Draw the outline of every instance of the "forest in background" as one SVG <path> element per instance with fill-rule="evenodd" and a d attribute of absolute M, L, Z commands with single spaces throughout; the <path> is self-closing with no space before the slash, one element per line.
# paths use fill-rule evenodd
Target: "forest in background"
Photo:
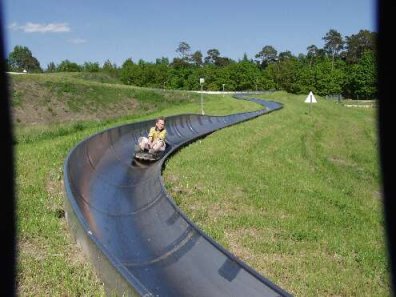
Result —
<path fill-rule="evenodd" d="M 66 59 L 57 64 L 50 62 L 44 70 L 27 46 L 17 45 L 9 55 L 7 61 L 8 70 L 15 72 L 103 72 L 125 84 L 144 87 L 179 90 L 197 90 L 201 89 L 213 91 L 258 91 L 269 90 L 284 91 L 295 94 L 305 94 L 311 91 L 321 96 L 356 99 L 377 99 L 376 33 L 361 29 L 358 33 L 343 37 L 337 30 L 330 29 L 323 38 L 324 44 L 322 49 L 314 45 L 308 45 L 306 54 L 295 56 L 289 51 L 278 52 L 272 45 L 265 45 L 252 59 L 245 55 L 237 61 L 221 55 L 220 50 L 214 48 L 207 51 L 205 57 L 200 50 L 193 50 L 188 43 L 184 41 L 180 42 L 176 50 L 177 56 L 171 60 L 166 57 L 157 58 L 155 62 L 150 62 L 140 59 L 136 61 L 131 58 L 126 59 L 120 67 L 107 59 L 101 66 L 99 62 L 86 61 L 82 65 Z M 204 84 L 200 86 L 200 78 L 204 78 Z"/>

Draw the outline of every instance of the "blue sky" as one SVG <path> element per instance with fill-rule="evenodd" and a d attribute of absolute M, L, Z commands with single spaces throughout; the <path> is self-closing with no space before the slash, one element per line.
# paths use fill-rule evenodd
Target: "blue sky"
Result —
<path fill-rule="evenodd" d="M 7 54 L 17 45 L 27 46 L 45 69 L 50 62 L 58 63 L 66 59 L 81 64 L 85 62 L 98 62 L 102 65 L 107 59 L 119 66 L 129 57 L 136 62 L 140 59 L 152 62 L 157 58 L 166 57 L 171 60 L 177 56 L 176 50 L 180 42 L 187 42 L 191 47 L 192 52 L 200 50 L 205 57 L 209 49 L 218 49 L 221 55 L 236 60 L 241 59 L 245 53 L 252 59 L 265 45 L 271 45 L 279 52 L 289 50 L 295 55 L 302 53 L 306 54 L 306 48 L 313 44 L 320 48 L 324 45 L 322 39 L 331 28 L 337 30 L 343 37 L 358 33 L 362 29 L 377 31 L 376 18 L 376 0 L 284 0 L 280 1 L 250 0 L 239 1 L 233 0 L 224 1 L 208 0 L 146 0 L 142 1 L 126 0 L 109 1 L 93 0 L 3 0 L 3 12 Z"/>

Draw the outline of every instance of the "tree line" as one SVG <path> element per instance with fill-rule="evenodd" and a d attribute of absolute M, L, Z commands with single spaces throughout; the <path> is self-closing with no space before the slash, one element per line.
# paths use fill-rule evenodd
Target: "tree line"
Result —
<path fill-rule="evenodd" d="M 234 91 L 282 90 L 296 94 L 305 94 L 311 91 L 322 96 L 341 95 L 346 98 L 359 99 L 373 99 L 377 97 L 376 71 L 376 33 L 361 29 L 358 33 L 343 37 L 337 30 L 332 29 L 323 37 L 324 43 L 323 48 L 319 48 L 315 45 L 308 46 L 306 54 L 295 56 L 289 51 L 278 52 L 272 45 L 265 45 L 253 58 L 248 58 L 246 54 L 238 61 L 222 56 L 218 49 L 209 49 L 205 57 L 200 50 L 192 50 L 187 41 L 180 42 L 176 50 L 177 56 L 171 62 L 168 57 L 157 58 L 155 62 L 148 62 L 141 59 L 136 61 L 129 57 L 120 67 L 108 60 L 102 65 L 96 62 L 86 62 L 81 65 L 66 59 L 57 65 L 52 62 L 48 64 L 46 70 L 42 69 L 39 62 L 27 47 L 17 45 L 7 58 L 7 63 L 9 71 L 47 72 L 104 72 L 118 79 L 125 84 L 146 87 L 186 90 L 200 90 L 200 77 L 205 79 L 204 89 L 217 91 L 221 90 Z"/>

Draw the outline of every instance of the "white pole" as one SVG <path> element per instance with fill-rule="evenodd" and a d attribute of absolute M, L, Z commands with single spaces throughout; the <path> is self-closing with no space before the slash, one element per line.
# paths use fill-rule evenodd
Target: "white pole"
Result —
<path fill-rule="evenodd" d="M 201 114 L 204 115 L 203 104 L 203 90 L 204 78 L 200 78 L 201 92 Z"/>
<path fill-rule="evenodd" d="M 201 114 L 204 115 L 203 104 L 203 84 L 201 84 Z"/>

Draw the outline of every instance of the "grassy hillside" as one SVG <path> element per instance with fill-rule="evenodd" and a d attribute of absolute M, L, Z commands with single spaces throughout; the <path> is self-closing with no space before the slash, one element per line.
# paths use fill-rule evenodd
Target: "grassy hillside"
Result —
<path fill-rule="evenodd" d="M 30 125 L 61 123 L 79 120 L 94 120 L 113 119 L 127 115 L 138 115 L 147 114 L 171 105 L 185 104 L 192 101 L 198 97 L 181 92 L 168 92 L 136 88 L 115 83 L 115 81 L 103 74 L 69 73 L 56 73 L 52 74 L 12 75 L 10 85 L 15 122 L 20 125 Z"/>
<path fill-rule="evenodd" d="M 378 164 L 375 109 L 345 107 L 335 102 L 321 100 L 310 110 L 308 105 L 303 103 L 305 96 L 275 93 L 266 97 L 286 104 L 282 110 L 217 132 L 185 148 L 169 160 L 163 173 L 167 189 L 178 204 L 204 231 L 265 276 L 296 296 L 389 296 L 388 270 L 383 234 L 380 183 Z M 18 264 L 18 290 L 20 296 L 105 296 L 104 289 L 68 232 L 63 210 L 63 162 L 71 148 L 84 138 L 105 128 L 159 116 L 200 111 L 200 98 L 198 94 L 141 89 L 117 84 L 114 80 L 98 75 L 67 74 L 11 76 L 16 133 Z M 256 105 L 235 100 L 227 96 L 205 95 L 205 111 L 209 114 L 223 114 L 258 109 Z M 25 109 L 29 108 L 42 116 L 26 115 Z M 121 108 L 132 101 L 135 108 Z"/>

